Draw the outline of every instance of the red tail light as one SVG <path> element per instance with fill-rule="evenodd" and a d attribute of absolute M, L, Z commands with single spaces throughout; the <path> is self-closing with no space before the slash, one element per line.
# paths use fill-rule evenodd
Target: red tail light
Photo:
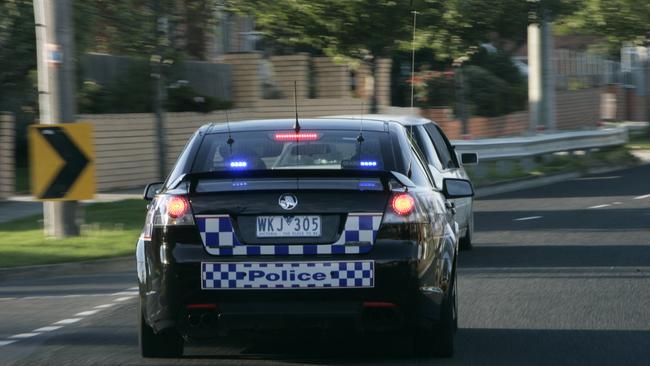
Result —
<path fill-rule="evenodd" d="M 394 212 L 398 215 L 403 216 L 409 215 L 413 210 L 415 206 L 415 200 L 410 194 L 406 193 L 398 193 L 393 196 L 391 200 L 391 207 Z"/>
<path fill-rule="evenodd" d="M 178 218 L 188 213 L 189 207 L 189 203 L 186 197 L 182 196 L 172 196 L 167 202 L 167 214 L 172 218 Z"/>
<path fill-rule="evenodd" d="M 273 138 L 277 141 L 314 141 L 319 139 L 319 134 L 314 132 L 301 132 L 297 133 L 291 132 L 285 133 L 276 133 Z"/>

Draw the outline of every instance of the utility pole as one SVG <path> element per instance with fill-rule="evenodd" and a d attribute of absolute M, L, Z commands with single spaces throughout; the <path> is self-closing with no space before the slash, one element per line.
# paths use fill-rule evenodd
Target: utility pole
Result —
<path fill-rule="evenodd" d="M 34 8 L 36 32 L 37 52 L 38 84 L 40 116 L 40 124 L 71 123 L 75 122 L 76 112 L 74 46 L 74 29 L 72 11 L 72 0 L 33 0 Z M 79 227 L 76 221 L 77 201 L 69 201 L 65 202 L 43 202 L 45 235 L 60 238 L 79 235 Z"/>
<path fill-rule="evenodd" d="M 528 26 L 528 57 L 529 73 L 528 80 L 530 120 L 530 132 L 534 133 L 539 130 L 555 130 L 556 124 L 555 74 L 553 64 L 553 44 L 552 23 L 549 22 L 550 18 L 550 12 L 544 8 L 536 21 Z"/>
<path fill-rule="evenodd" d="M 163 4 L 163 0 L 154 0 L 154 9 L 156 20 L 155 38 L 156 42 L 156 49 L 150 60 L 152 69 L 151 77 L 155 83 L 154 87 L 155 93 L 153 106 L 156 118 L 157 145 L 158 175 L 161 180 L 165 179 L 166 175 L 166 154 L 165 131 L 165 118 L 164 103 L 166 99 L 166 91 L 164 78 L 165 50 L 168 43 L 167 31 L 168 23 L 164 10 Z"/>

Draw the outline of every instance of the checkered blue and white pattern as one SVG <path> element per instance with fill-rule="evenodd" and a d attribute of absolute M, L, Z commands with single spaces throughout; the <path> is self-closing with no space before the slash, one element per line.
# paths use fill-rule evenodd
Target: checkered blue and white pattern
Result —
<path fill-rule="evenodd" d="M 349 262 L 302 262 L 280 263 L 259 263 L 255 262 L 239 263 L 202 263 L 202 289 L 316 289 L 339 288 L 367 288 L 374 287 L 374 261 L 351 261 Z"/>
<path fill-rule="evenodd" d="M 236 255 L 305 255 L 328 254 L 360 254 L 369 252 L 373 246 L 382 218 L 382 213 L 350 213 L 347 218 L 343 232 L 337 241 L 331 244 L 283 244 L 247 245 L 240 242 L 235 235 L 229 215 L 197 215 L 196 220 L 202 240 L 207 251 L 213 255 L 229 256 Z"/>

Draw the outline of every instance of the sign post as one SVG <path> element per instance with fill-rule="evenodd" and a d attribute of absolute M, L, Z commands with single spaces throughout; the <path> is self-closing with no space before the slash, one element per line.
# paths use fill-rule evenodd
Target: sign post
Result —
<path fill-rule="evenodd" d="M 74 31 L 72 13 L 72 0 L 34 0 L 35 27 L 36 34 L 39 104 L 41 124 L 68 123 L 75 122 L 76 111 L 75 88 L 74 41 Z M 76 214 L 76 202 L 71 201 L 63 202 L 44 202 L 44 226 L 46 235 L 59 238 L 78 235 L 79 231 Z"/>

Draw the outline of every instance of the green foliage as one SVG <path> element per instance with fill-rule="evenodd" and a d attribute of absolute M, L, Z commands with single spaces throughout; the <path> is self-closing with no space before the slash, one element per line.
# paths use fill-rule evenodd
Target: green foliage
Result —
<path fill-rule="evenodd" d="M 565 32 L 580 32 L 603 37 L 605 49 L 612 55 L 617 55 L 622 45 L 627 42 L 639 45 L 645 45 L 650 35 L 650 2 L 635 0 L 579 0 L 579 10 L 572 14 L 561 19 L 561 29 Z"/>
<path fill-rule="evenodd" d="M 0 110 L 6 110 L 19 113 L 26 108 L 35 109 L 37 94 L 30 72 L 36 67 L 36 53 L 33 6 L 31 1 L 23 0 L 5 0 L 0 3 L 0 49 Z"/>
<path fill-rule="evenodd" d="M 462 68 L 464 83 L 465 100 L 469 107 L 470 114 L 490 117 L 502 115 L 524 109 L 527 98 L 527 81 L 514 64 L 508 55 L 502 52 L 491 52 L 481 49 Z M 416 77 L 416 95 L 419 106 L 428 107 L 454 106 L 458 109 L 460 86 L 460 79 L 457 68 L 455 72 L 426 71 L 418 73 Z"/>
<path fill-rule="evenodd" d="M 492 73 L 488 70 L 478 66 L 469 65 L 463 68 L 464 76 L 466 80 L 467 96 L 473 108 L 473 114 L 484 116 L 496 116 L 510 112 L 508 97 L 509 87 L 507 83 Z"/>

